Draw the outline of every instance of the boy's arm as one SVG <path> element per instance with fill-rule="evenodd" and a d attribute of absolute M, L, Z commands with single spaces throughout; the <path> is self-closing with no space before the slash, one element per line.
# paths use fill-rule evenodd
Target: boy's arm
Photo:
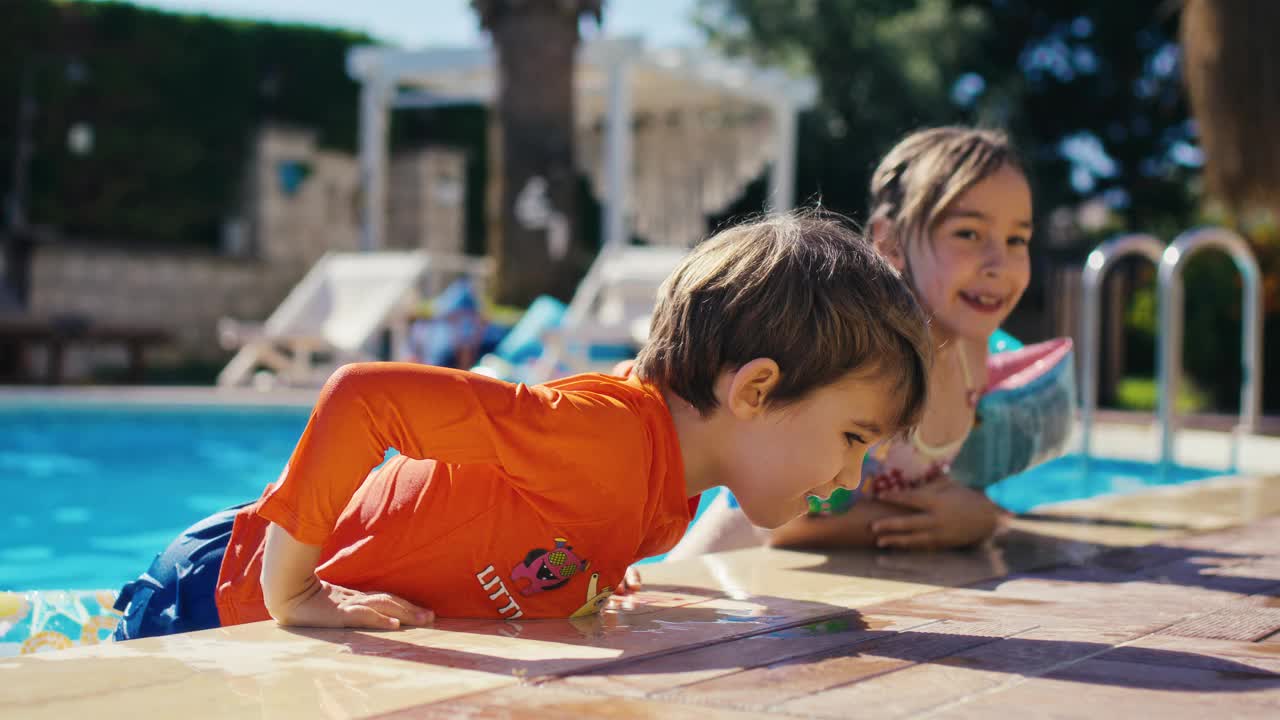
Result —
<path fill-rule="evenodd" d="M 319 582 L 315 572 L 321 553 L 321 546 L 303 544 L 294 539 L 278 525 L 272 523 L 267 530 L 261 578 L 264 601 L 269 612 L 279 620 L 282 614 L 287 614 L 289 606 L 294 605 L 319 588 Z"/>
<path fill-rule="evenodd" d="M 307 545 L 297 541 L 282 528 L 274 523 L 268 527 L 261 580 L 265 605 L 272 617 L 284 625 L 381 629 L 396 629 L 404 625 L 424 625 L 433 620 L 433 613 L 397 596 L 387 593 L 368 594 L 333 585 L 319 579 L 314 572 L 321 553 L 320 546 Z"/>

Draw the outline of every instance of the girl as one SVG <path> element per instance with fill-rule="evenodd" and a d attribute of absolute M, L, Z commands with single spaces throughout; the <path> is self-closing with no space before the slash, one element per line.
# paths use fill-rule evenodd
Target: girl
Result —
<path fill-rule="evenodd" d="M 906 435 L 885 442 L 870 451 L 863 467 L 862 497 L 849 508 L 832 503 L 825 514 L 802 517 L 769 533 L 751 527 L 723 494 L 670 555 L 671 559 L 741 547 L 762 541 L 776 546 L 946 548 L 972 544 L 993 535 L 1004 512 L 982 493 L 952 480 L 947 469 L 974 426 L 976 401 L 986 385 L 987 340 L 1009 315 L 1028 286 L 1030 271 L 1028 247 L 1032 231 L 1032 197 L 1027 177 L 1006 136 L 999 131 L 943 126 L 916 132 L 901 140 L 881 162 L 872 177 L 869 230 L 876 249 L 904 274 L 931 318 L 931 331 L 937 350 L 928 383 L 929 393 L 921 423 Z"/>

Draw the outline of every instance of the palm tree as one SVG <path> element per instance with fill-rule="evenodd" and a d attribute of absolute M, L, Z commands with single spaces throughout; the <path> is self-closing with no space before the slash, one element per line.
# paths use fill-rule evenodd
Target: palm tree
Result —
<path fill-rule="evenodd" d="M 495 118 L 490 134 L 490 190 L 487 213 L 489 249 L 497 264 L 496 299 L 502 303 L 525 304 L 542 292 L 569 298 L 588 260 L 575 229 L 578 178 L 574 160 L 574 70 L 580 20 L 585 14 L 601 20 L 603 0 L 471 0 L 482 26 L 491 34 L 498 57 L 499 68 Z"/>
<path fill-rule="evenodd" d="M 1280 44 L 1275 43 L 1275 30 L 1280 27 L 1280 3 L 1275 0 L 1185 0 L 1180 23 L 1185 78 L 1206 161 L 1205 173 L 1208 189 L 1237 212 L 1253 209 L 1269 209 L 1280 213 L 1280 127 L 1276 120 L 1280 115 Z"/>

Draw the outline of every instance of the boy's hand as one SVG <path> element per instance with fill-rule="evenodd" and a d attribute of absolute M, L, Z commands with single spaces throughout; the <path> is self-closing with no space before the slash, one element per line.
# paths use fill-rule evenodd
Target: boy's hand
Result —
<path fill-rule="evenodd" d="M 995 532 L 1002 510 L 983 494 L 957 484 L 949 478 L 942 478 L 917 489 L 884 492 L 877 495 L 878 500 L 918 511 L 909 515 L 884 518 L 873 523 L 871 529 L 876 538 L 876 547 L 898 547 L 912 549 L 941 549 L 973 544 L 990 536 Z"/>
<path fill-rule="evenodd" d="M 389 593 L 365 593 L 329 583 L 317 578 L 313 587 L 278 608 L 272 610 L 272 615 L 281 625 L 340 628 L 359 628 L 381 630 L 394 630 L 406 626 L 423 626 L 433 621 L 434 613 Z"/>

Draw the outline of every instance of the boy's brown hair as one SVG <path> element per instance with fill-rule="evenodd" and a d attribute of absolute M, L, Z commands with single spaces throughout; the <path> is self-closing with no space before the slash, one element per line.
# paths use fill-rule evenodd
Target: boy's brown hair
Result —
<path fill-rule="evenodd" d="M 872 176 L 869 204 L 872 222 L 881 219 L 889 220 L 904 250 L 907 244 L 926 237 L 957 197 L 972 186 L 1007 165 L 1025 174 L 1025 170 L 1007 135 L 1003 131 L 956 126 L 944 126 L 914 132 L 897 143 L 882 160 Z"/>
<path fill-rule="evenodd" d="M 706 415 L 718 406 L 713 388 L 720 373 L 759 358 L 771 358 L 780 366 L 781 378 L 768 401 L 783 405 L 860 370 L 896 380 L 896 394 L 902 401 L 895 428 L 914 426 L 925 403 L 927 371 L 933 354 L 926 316 L 896 270 L 843 218 L 825 211 L 808 210 L 756 220 L 722 231 L 696 247 L 661 287 L 648 341 L 637 357 L 635 372 L 643 379 L 668 388 Z"/>

